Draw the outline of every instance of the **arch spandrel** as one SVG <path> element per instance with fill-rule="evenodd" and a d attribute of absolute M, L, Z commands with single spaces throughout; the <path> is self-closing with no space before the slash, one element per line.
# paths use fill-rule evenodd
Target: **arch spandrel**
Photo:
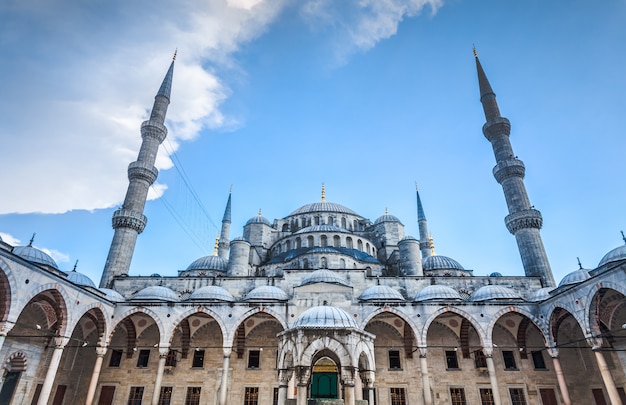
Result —
<path fill-rule="evenodd" d="M 106 343 L 110 342 L 115 331 L 125 320 L 133 315 L 138 314 L 142 314 L 146 315 L 151 318 L 156 325 L 158 329 L 159 335 L 159 343 L 162 344 L 169 341 L 166 338 L 165 329 L 162 321 L 159 314 L 149 308 L 145 307 L 134 307 L 128 309 L 124 312 L 115 315 L 117 322 L 111 325 L 111 328 L 108 336 L 106 340 Z"/>
<path fill-rule="evenodd" d="M 610 335 L 614 332 L 623 330 L 624 321 L 620 322 L 617 327 L 613 325 L 616 313 L 626 302 L 626 295 L 621 291 L 611 287 L 610 283 L 602 283 L 589 293 L 589 301 L 588 314 L 587 318 L 589 323 L 589 329 L 592 335 L 598 336 L 607 334 Z"/>
<path fill-rule="evenodd" d="M 21 309 L 19 316 L 37 296 L 48 292 L 53 296 L 55 301 L 58 306 L 57 308 L 61 316 L 59 320 L 58 331 L 59 335 L 66 335 L 68 324 L 74 324 L 75 322 L 72 318 L 72 314 L 69 314 L 67 308 L 67 303 L 71 301 L 66 291 L 57 283 L 50 283 L 48 284 L 42 285 L 35 289 L 29 291 L 29 295 L 25 300 L 26 304 Z M 16 317 L 15 321 L 17 321 Z"/>
<path fill-rule="evenodd" d="M 518 315 L 529 319 L 532 324 L 539 330 L 544 339 L 544 343 L 548 346 L 550 333 L 549 329 L 548 322 L 542 320 L 530 312 L 522 308 L 514 306 L 509 306 L 501 309 L 492 316 L 491 319 L 486 328 L 486 336 L 488 341 L 492 343 L 494 329 L 497 323 L 507 314 L 518 314 Z"/>
<path fill-rule="evenodd" d="M 291 339 L 283 339 L 279 349 L 278 358 L 278 369 L 287 369 L 295 367 L 295 360 L 298 356 L 296 343 Z"/>
<path fill-rule="evenodd" d="M 590 331 L 587 322 L 579 316 L 578 312 L 574 312 L 566 305 L 560 305 L 564 303 L 560 302 L 562 303 L 551 304 L 549 309 L 547 312 L 549 315 L 549 331 L 548 340 L 550 345 L 555 345 L 559 343 L 554 333 L 558 328 L 559 324 L 555 324 L 555 322 L 559 322 L 563 319 L 568 315 L 574 319 L 584 335 L 590 336 Z M 564 311 L 564 316 L 558 316 L 557 320 L 555 318 L 558 311 Z"/>
<path fill-rule="evenodd" d="M 359 326 L 361 328 L 364 330 L 369 322 L 379 315 L 386 313 L 391 313 L 397 316 L 404 321 L 406 325 L 409 325 L 416 340 L 416 344 L 419 345 L 421 341 L 421 336 L 420 334 L 421 326 L 413 320 L 410 316 L 394 307 L 385 307 L 381 308 L 378 308 L 370 313 L 365 317 L 363 319 Z"/>
<path fill-rule="evenodd" d="M 255 315 L 262 314 L 266 314 L 272 316 L 282 327 L 283 331 L 288 329 L 288 326 L 282 315 L 276 311 L 272 308 L 266 307 L 255 307 L 245 312 L 239 316 L 237 318 L 234 322 L 234 327 L 230 328 L 224 336 L 224 347 L 233 347 L 237 331 L 240 325 L 244 323 L 247 319 Z"/>
<path fill-rule="evenodd" d="M 481 323 L 473 316 L 467 312 L 462 310 L 457 307 L 443 307 L 433 313 L 425 320 L 423 328 L 418 336 L 416 335 L 421 342 L 425 345 L 427 344 L 428 331 L 433 322 L 442 315 L 448 313 L 453 313 L 467 320 L 470 324 L 477 332 L 482 345 L 488 344 L 486 330 L 483 328 Z"/>
<path fill-rule="evenodd" d="M 109 318 L 110 320 L 110 314 L 102 304 L 97 302 L 95 302 L 80 308 L 82 312 L 76 315 L 76 321 L 72 325 L 68 325 L 68 331 L 73 331 L 79 324 L 81 319 L 85 316 L 89 316 L 91 311 L 94 318 L 94 323 L 96 324 L 98 335 L 98 339 L 102 345 L 111 332 Z"/>
<path fill-rule="evenodd" d="M 188 310 L 179 314 L 168 324 L 167 337 L 164 341 L 171 342 L 174 337 L 175 329 L 186 319 L 196 314 L 205 314 L 212 318 L 219 326 L 221 333 L 224 347 L 229 347 L 227 344 L 227 331 L 228 329 L 221 315 L 211 308 L 204 306 L 200 306 L 191 308 Z"/>
<path fill-rule="evenodd" d="M 297 364 L 301 366 L 311 366 L 315 355 L 320 352 L 326 350 L 335 354 L 339 360 L 342 367 L 349 366 L 357 366 L 358 364 L 353 363 L 352 357 L 342 343 L 329 336 L 325 336 L 316 339 L 308 344 L 308 346 L 303 350 L 301 355 L 298 357 Z"/>

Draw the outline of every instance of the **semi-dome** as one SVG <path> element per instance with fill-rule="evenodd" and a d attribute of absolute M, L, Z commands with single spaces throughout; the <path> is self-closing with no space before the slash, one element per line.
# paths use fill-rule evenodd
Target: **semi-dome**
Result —
<path fill-rule="evenodd" d="M 325 328 L 359 328 L 354 318 L 345 311 L 339 308 L 331 306 L 316 306 L 305 311 L 295 320 L 293 327 L 298 328 L 324 329 Z"/>
<path fill-rule="evenodd" d="M 173 302 L 179 301 L 178 294 L 169 288 L 162 286 L 150 286 L 141 290 L 135 294 L 132 298 L 134 300 L 164 301 Z"/>
<path fill-rule="evenodd" d="M 464 270 L 463 266 L 453 259 L 445 256 L 437 255 L 427 256 L 422 262 L 423 268 L 424 271 L 441 270 L 445 269 Z"/>
<path fill-rule="evenodd" d="M 429 285 L 418 292 L 415 297 L 413 301 L 420 302 L 434 300 L 452 300 L 461 301 L 462 298 L 458 292 L 452 288 L 448 286 L 442 285 Z"/>
<path fill-rule="evenodd" d="M 564 276 L 560 283 L 559 282 L 559 287 L 567 285 L 577 284 L 590 278 L 588 270 L 580 268 L 580 269 L 574 271 Z"/>
<path fill-rule="evenodd" d="M 189 265 L 186 270 L 206 270 L 227 271 L 228 265 L 228 261 L 216 255 L 212 255 L 199 258 Z"/>
<path fill-rule="evenodd" d="M 626 260 L 626 243 L 612 250 L 605 255 L 601 260 L 597 266 L 600 267 L 606 264 L 623 260 Z"/>
<path fill-rule="evenodd" d="M 342 213 L 345 214 L 357 215 L 354 211 L 342 205 L 334 203 L 323 201 L 325 202 L 318 202 L 305 205 L 297 209 L 288 215 L 290 216 L 309 213 L 322 212 Z"/>
<path fill-rule="evenodd" d="M 96 287 L 93 281 L 87 276 L 81 273 L 74 270 L 65 274 L 67 274 L 67 279 L 73 283 L 81 286 L 85 286 L 89 287 L 96 288 Z"/>
<path fill-rule="evenodd" d="M 296 232 L 296 234 L 308 233 L 313 232 L 340 232 L 344 233 L 349 232 L 345 229 L 334 225 L 312 225 L 314 226 L 309 226 L 301 229 Z"/>
<path fill-rule="evenodd" d="M 519 300 L 523 298 L 520 295 L 511 289 L 507 287 L 499 285 L 486 285 L 478 289 L 471 294 L 470 300 L 476 302 L 492 300 Z"/>
<path fill-rule="evenodd" d="M 106 295 L 106 299 L 112 302 L 122 302 L 126 301 L 124 297 L 118 292 L 112 289 L 106 288 L 100 288 L 99 290 L 105 294 Z"/>
<path fill-rule="evenodd" d="M 394 222 L 401 223 L 401 222 L 396 216 L 386 213 L 387 214 L 381 216 L 376 219 L 374 223 L 376 225 L 385 222 Z"/>
<path fill-rule="evenodd" d="M 348 286 L 348 283 L 339 276 L 336 272 L 326 269 L 321 269 L 313 272 L 309 275 L 303 278 L 300 286 L 317 283 L 322 283 L 337 284 L 341 285 Z"/>
<path fill-rule="evenodd" d="M 284 301 L 289 299 L 287 293 L 278 287 L 274 286 L 266 285 L 264 286 L 256 287 L 246 295 L 245 300 L 248 301 L 271 300 L 272 301 Z"/>
<path fill-rule="evenodd" d="M 556 287 L 544 287 L 539 289 L 538 289 L 531 292 L 528 297 L 528 301 L 535 302 L 539 302 L 549 298 L 550 296 L 550 292 Z"/>
<path fill-rule="evenodd" d="M 213 301 L 234 302 L 235 300 L 233 296 L 225 289 L 222 287 L 213 285 L 209 285 L 196 289 L 188 298 L 188 300 L 200 300 Z"/>
<path fill-rule="evenodd" d="M 388 286 L 382 285 L 376 285 L 366 289 L 359 297 L 359 300 L 364 301 L 405 301 L 404 298 L 399 291 Z"/>
<path fill-rule="evenodd" d="M 40 250 L 29 245 L 27 246 L 17 246 L 13 248 L 13 253 L 19 256 L 24 259 L 33 263 L 51 267 L 58 270 L 58 266 L 51 256 L 41 250 Z"/>

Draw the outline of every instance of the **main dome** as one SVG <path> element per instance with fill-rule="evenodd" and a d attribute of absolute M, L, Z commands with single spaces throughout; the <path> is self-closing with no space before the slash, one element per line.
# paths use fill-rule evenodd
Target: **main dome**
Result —
<path fill-rule="evenodd" d="M 228 266 L 228 262 L 224 259 L 216 255 L 212 256 L 205 256 L 200 258 L 196 260 L 188 266 L 186 270 L 206 270 L 227 271 Z"/>
<path fill-rule="evenodd" d="M 301 328 L 321 329 L 328 328 L 358 328 L 356 321 L 345 311 L 339 308 L 331 306 L 317 306 L 304 311 L 295 321 L 293 326 Z"/>
<path fill-rule="evenodd" d="M 352 210 L 342 205 L 334 203 L 328 202 L 318 202 L 314 203 L 308 204 L 297 209 L 288 215 L 290 216 L 309 213 L 320 212 L 328 212 L 348 214 L 354 215 L 358 215 Z"/>

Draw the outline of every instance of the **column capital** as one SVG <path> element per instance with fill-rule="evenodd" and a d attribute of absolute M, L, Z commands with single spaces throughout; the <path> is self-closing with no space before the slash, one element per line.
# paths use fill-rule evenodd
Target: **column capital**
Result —
<path fill-rule="evenodd" d="M 97 357 L 104 357 L 106 354 L 108 350 L 108 347 L 104 346 L 105 347 L 97 347 L 95 348 Z"/>
<path fill-rule="evenodd" d="M 549 355 L 553 358 L 558 358 L 559 356 L 559 349 L 556 347 L 547 347 L 546 350 Z"/>

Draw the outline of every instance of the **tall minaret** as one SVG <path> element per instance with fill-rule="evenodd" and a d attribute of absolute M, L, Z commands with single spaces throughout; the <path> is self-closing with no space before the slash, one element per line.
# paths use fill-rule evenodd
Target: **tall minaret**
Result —
<path fill-rule="evenodd" d="M 425 258 L 432 255 L 432 250 L 430 249 L 429 238 L 429 234 L 428 230 L 427 221 L 422 204 L 417 185 L 417 182 L 416 185 L 417 209 L 418 220 L 419 236 L 420 247 L 422 258 Z"/>
<path fill-rule="evenodd" d="M 170 99 L 173 71 L 176 55 L 175 53 L 172 62 L 156 96 L 150 118 L 142 123 L 141 128 L 142 144 L 136 161 L 131 163 L 128 168 L 129 184 L 124 202 L 121 208 L 115 211 L 112 218 L 112 226 L 115 231 L 100 283 L 100 287 L 110 287 L 114 277 L 128 273 L 138 235 L 144 230 L 148 219 L 143 214 L 149 188 L 157 178 L 158 172 L 154 165 L 159 146 L 167 136 L 167 128 L 163 125 Z"/>
<path fill-rule="evenodd" d="M 509 120 L 501 116 L 496 100 L 496 96 L 489 83 L 474 48 L 474 54 L 477 68 L 480 93 L 480 100 L 483 106 L 486 122 L 483 126 L 483 132 L 486 138 L 491 142 L 497 163 L 493 170 L 494 176 L 503 189 L 509 212 L 505 219 L 506 228 L 515 236 L 526 275 L 532 277 L 540 277 L 544 286 L 549 287 L 556 286 L 540 234 L 542 223 L 541 213 L 530 204 L 523 180 L 525 173 L 525 167 L 522 161 L 515 156 L 509 139 L 510 131 L 510 124 Z"/>
<path fill-rule="evenodd" d="M 228 198 L 222 222 L 221 233 L 220 233 L 218 254 L 220 258 L 228 260 L 228 253 L 230 245 L 229 237 L 231 221 L 231 205 L 232 187 L 231 187 Z"/>

